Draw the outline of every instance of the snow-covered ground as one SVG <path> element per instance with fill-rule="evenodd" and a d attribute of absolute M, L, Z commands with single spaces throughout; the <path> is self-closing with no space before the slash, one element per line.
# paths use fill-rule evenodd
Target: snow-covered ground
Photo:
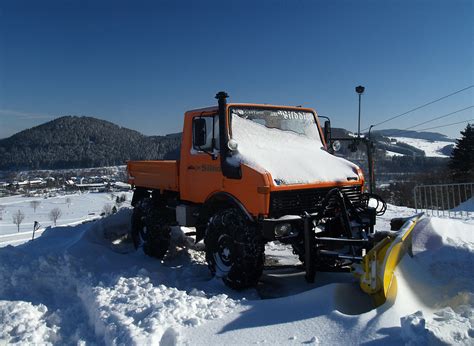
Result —
<path fill-rule="evenodd" d="M 388 150 L 386 150 L 386 156 L 392 157 L 397 156 L 405 156 L 402 154 L 398 153 Z"/>
<path fill-rule="evenodd" d="M 257 288 L 238 292 L 230 290 L 220 281 L 210 277 L 200 243 L 196 246 L 182 233 L 187 229 L 174 228 L 169 255 L 162 262 L 146 257 L 141 249 L 135 251 L 130 243 L 116 240 L 129 231 L 130 209 L 126 208 L 109 217 L 79 225 L 48 228 L 37 240 L 18 246 L 0 248 L 0 343 L 79 344 L 173 345 L 178 344 L 200 345 L 219 344 L 322 344 L 326 345 L 351 344 L 474 344 L 474 274 L 474 220 L 423 219 L 414 230 L 413 247 L 414 257 L 405 256 L 397 270 L 398 293 L 395 301 L 375 308 L 369 298 L 363 294 L 349 273 L 318 273 L 316 282 L 310 285 L 304 282 L 303 274 L 293 270 L 266 270 Z M 287 247 L 272 243 L 265 250 L 275 263 L 295 263 L 296 259 Z M 379 228 L 387 228 L 391 217 L 412 215 L 415 211 L 405 208 L 389 206 L 389 211 L 379 220 Z"/>
<path fill-rule="evenodd" d="M 458 211 L 469 212 L 474 212 L 474 197 L 471 198 L 465 201 L 458 206 L 451 210 L 456 212 Z"/>
<path fill-rule="evenodd" d="M 61 210 L 61 214 L 56 223 L 59 226 L 80 224 L 85 221 L 99 218 L 105 206 L 113 207 L 117 196 L 125 195 L 127 200 L 120 205 L 122 207 L 130 206 L 130 202 L 132 194 L 129 192 L 120 192 L 116 193 L 81 193 L 64 195 L 60 195 L 56 197 L 30 197 L 16 196 L 0 198 L 0 247 L 8 244 L 17 245 L 26 241 L 32 238 L 34 221 L 38 221 L 41 225 L 35 236 L 40 234 L 48 227 L 53 226 L 53 222 L 49 215 L 52 209 L 58 208 Z M 19 232 L 16 224 L 13 223 L 13 216 L 20 211 L 26 216 L 20 225 Z M 35 211 L 32 206 L 32 202 L 39 203 Z"/>
<path fill-rule="evenodd" d="M 412 138 L 404 137 L 388 137 L 392 140 L 396 140 L 398 142 L 402 142 L 424 151 L 427 157 L 450 157 L 444 154 L 439 151 L 446 146 L 455 143 L 446 141 L 431 141 L 423 139 Z M 397 153 L 390 152 L 388 156 L 392 156 Z"/>

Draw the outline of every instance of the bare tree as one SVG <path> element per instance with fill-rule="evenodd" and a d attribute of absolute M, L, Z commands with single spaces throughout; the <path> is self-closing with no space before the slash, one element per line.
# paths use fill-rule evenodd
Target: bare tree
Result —
<path fill-rule="evenodd" d="M 71 202 L 71 198 L 69 197 L 68 196 L 65 200 L 65 201 L 68 206 L 69 209 Z"/>
<path fill-rule="evenodd" d="M 120 208 L 123 203 L 127 200 L 127 196 L 124 194 L 123 194 L 119 196 L 116 196 L 115 203 L 118 208 Z"/>
<path fill-rule="evenodd" d="M 20 226 L 25 217 L 24 213 L 20 210 L 19 210 L 12 216 L 13 222 L 16 226 L 17 224 L 17 232 L 19 232 Z"/>
<path fill-rule="evenodd" d="M 36 213 L 36 210 L 41 203 L 41 202 L 37 200 L 34 200 L 30 202 L 30 206 L 33 208 L 35 213 Z"/>
<path fill-rule="evenodd" d="M 105 204 L 102 210 L 102 213 L 106 216 L 108 216 L 112 214 L 112 210 L 113 208 L 111 204 Z"/>
<path fill-rule="evenodd" d="M 57 220 L 62 214 L 61 209 L 57 208 L 55 208 L 50 211 L 49 216 L 50 220 L 53 221 L 54 225 L 55 227 L 56 225 Z"/>

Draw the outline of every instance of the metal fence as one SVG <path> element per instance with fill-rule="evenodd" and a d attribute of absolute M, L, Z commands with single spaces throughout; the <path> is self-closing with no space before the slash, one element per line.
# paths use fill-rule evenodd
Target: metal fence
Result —
<path fill-rule="evenodd" d="M 421 185 L 414 188 L 414 199 L 416 211 L 423 211 L 428 215 L 436 216 L 461 217 L 468 217 L 474 215 L 474 211 L 470 210 L 466 204 L 466 208 L 460 205 L 474 197 L 474 183 L 461 183 L 458 184 Z"/>

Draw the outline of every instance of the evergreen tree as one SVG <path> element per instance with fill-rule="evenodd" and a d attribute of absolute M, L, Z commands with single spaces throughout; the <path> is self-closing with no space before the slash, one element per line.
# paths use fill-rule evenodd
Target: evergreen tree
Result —
<path fill-rule="evenodd" d="M 458 139 L 455 148 L 454 148 L 450 159 L 449 166 L 455 181 L 464 182 L 474 182 L 474 128 L 469 123 L 463 132 L 461 131 L 462 138 Z"/>

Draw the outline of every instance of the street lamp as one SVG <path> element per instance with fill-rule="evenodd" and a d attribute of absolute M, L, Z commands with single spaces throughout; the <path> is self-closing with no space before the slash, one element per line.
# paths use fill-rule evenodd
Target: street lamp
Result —
<path fill-rule="evenodd" d="M 361 96 L 364 92 L 365 88 L 363 86 L 359 85 L 360 86 L 355 87 L 356 94 L 357 92 L 359 96 L 359 105 L 358 122 L 358 138 L 360 138 L 360 123 L 361 105 Z"/>

